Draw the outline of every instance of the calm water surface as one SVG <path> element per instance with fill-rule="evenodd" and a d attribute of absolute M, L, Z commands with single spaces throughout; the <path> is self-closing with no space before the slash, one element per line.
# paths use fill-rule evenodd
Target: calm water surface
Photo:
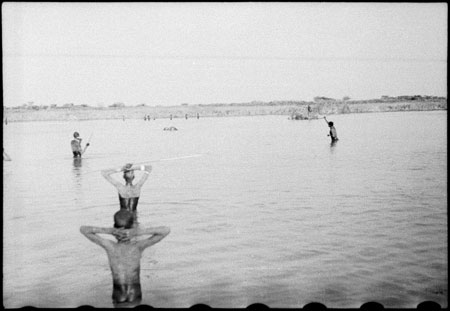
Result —
<path fill-rule="evenodd" d="M 421 301 L 432 300 L 444 307 L 448 306 L 447 175 L 447 111 L 339 115 L 327 117 L 335 123 L 340 141 L 331 147 L 324 120 L 292 121 L 283 116 L 158 120 L 154 121 L 128 120 L 12 123 L 3 126 L 4 148 L 13 161 L 3 163 L 3 299 L 5 307 L 14 308 L 29 305 L 40 307 L 75 307 L 88 304 L 97 307 L 111 307 L 112 279 L 105 251 L 79 233 L 80 225 L 109 226 L 119 205 L 115 188 L 102 178 L 98 170 L 133 163 L 153 160 L 153 171 L 143 188 L 138 208 L 140 226 L 167 225 L 172 233 L 158 244 L 146 250 L 141 261 L 142 303 L 157 307 L 189 307 L 199 302 L 215 307 L 243 307 L 259 302 L 274 308 L 301 307 L 310 302 L 320 302 L 329 307 L 359 308 L 364 302 L 377 301 L 387 307 L 415 308 Z M 79 131 L 85 142 L 91 136 L 91 145 L 81 161 L 71 159 L 70 141 L 74 131 Z M 162 131 L 165 126 L 177 126 L 178 132 Z"/>

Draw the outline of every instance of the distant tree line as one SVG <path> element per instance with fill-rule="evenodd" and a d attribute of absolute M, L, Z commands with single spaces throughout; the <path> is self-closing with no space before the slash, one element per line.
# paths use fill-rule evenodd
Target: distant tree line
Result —
<path fill-rule="evenodd" d="M 415 95 L 405 95 L 393 97 L 384 94 L 380 99 L 360 100 L 350 100 L 350 96 L 345 96 L 340 100 L 322 96 L 317 96 L 313 98 L 313 102 L 309 101 L 294 101 L 290 100 L 284 101 L 283 100 L 266 102 L 260 101 L 255 101 L 244 103 L 223 103 L 199 104 L 200 107 L 207 107 L 240 106 L 275 106 L 298 105 L 304 105 L 308 104 L 338 102 L 365 103 L 376 103 L 402 101 L 438 101 L 447 100 L 446 97 Z M 60 106 L 55 104 L 47 105 L 38 105 L 31 101 L 30 102 L 14 107 L 4 107 L 4 109 L 22 109 L 35 110 L 58 109 L 65 109 L 69 108 L 74 109 L 91 108 L 102 109 L 104 108 L 102 104 L 98 104 L 97 107 L 92 107 L 86 104 L 81 104 L 77 105 L 73 103 L 66 103 Z M 127 106 L 122 102 L 116 102 L 109 105 L 108 108 L 121 108 L 130 107 L 132 106 Z M 136 107 L 146 107 L 148 104 L 143 103 L 133 106 Z M 178 106 L 188 106 L 188 103 L 183 103 Z M 155 107 L 161 107 L 161 105 L 155 105 Z M 165 107 L 176 107 L 174 105 Z"/>

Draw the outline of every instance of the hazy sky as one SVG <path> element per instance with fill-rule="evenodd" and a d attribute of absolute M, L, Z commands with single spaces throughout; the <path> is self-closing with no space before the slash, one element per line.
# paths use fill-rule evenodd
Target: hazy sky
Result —
<path fill-rule="evenodd" d="M 177 105 L 182 103 L 199 104 L 281 100 L 312 100 L 316 95 L 337 98 L 370 99 L 388 95 L 447 95 L 447 3 L 256 3 L 62 3 L 27 3 L 7 2 L 2 4 L 3 92 L 5 106 L 16 106 L 32 101 L 39 105 L 74 103 L 95 106 L 123 102 L 127 105 Z"/>

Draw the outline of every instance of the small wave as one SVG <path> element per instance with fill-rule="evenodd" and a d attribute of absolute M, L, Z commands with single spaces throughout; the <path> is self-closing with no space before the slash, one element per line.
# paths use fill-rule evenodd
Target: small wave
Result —
<path fill-rule="evenodd" d="M 24 216 L 18 216 L 11 218 L 11 220 L 22 219 L 27 217 Z"/>
<path fill-rule="evenodd" d="M 95 208 L 99 207 L 108 206 L 115 206 L 119 204 L 115 203 L 112 203 L 110 204 L 105 204 L 93 205 L 80 208 L 77 208 L 77 210 L 80 209 L 78 210 L 83 210 Z"/>

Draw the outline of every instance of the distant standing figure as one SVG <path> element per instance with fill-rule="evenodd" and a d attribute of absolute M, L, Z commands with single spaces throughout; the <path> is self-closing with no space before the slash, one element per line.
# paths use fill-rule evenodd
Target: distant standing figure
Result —
<path fill-rule="evenodd" d="M 3 160 L 6 161 L 11 161 L 11 159 L 6 153 L 4 150 L 4 147 L 3 149 Z"/>
<path fill-rule="evenodd" d="M 197 119 L 199 119 L 199 113 L 197 113 Z"/>
<path fill-rule="evenodd" d="M 71 142 L 71 146 L 74 158 L 77 157 L 81 157 L 84 152 L 85 152 L 87 148 L 87 147 L 91 144 L 87 143 L 83 151 L 81 144 L 82 138 L 79 137 L 79 133 L 78 132 L 74 132 L 73 136 L 74 138 Z"/>
<path fill-rule="evenodd" d="M 188 117 L 188 114 L 185 114 L 185 118 L 187 121 Z"/>
<path fill-rule="evenodd" d="M 324 118 L 328 125 L 330 129 L 330 131 L 328 135 L 326 135 L 331 137 L 331 142 L 333 143 L 337 141 L 338 139 L 336 130 L 333 122 L 329 122 L 324 115 Z"/>
<path fill-rule="evenodd" d="M 142 294 L 140 282 L 140 260 L 145 249 L 159 242 L 170 233 L 170 228 L 162 226 L 160 227 L 140 228 L 130 229 L 133 223 L 133 214 L 125 210 L 121 210 L 114 214 L 114 228 L 104 228 L 88 226 L 80 226 L 80 232 L 90 240 L 105 249 L 108 257 L 113 279 L 113 284 L 112 297 L 113 303 L 116 307 L 125 306 L 136 306 L 142 301 Z M 117 242 L 99 236 L 98 234 L 108 234 L 112 235 L 116 238 Z M 140 240 L 133 238 L 142 235 L 150 235 L 150 237 Z"/>

